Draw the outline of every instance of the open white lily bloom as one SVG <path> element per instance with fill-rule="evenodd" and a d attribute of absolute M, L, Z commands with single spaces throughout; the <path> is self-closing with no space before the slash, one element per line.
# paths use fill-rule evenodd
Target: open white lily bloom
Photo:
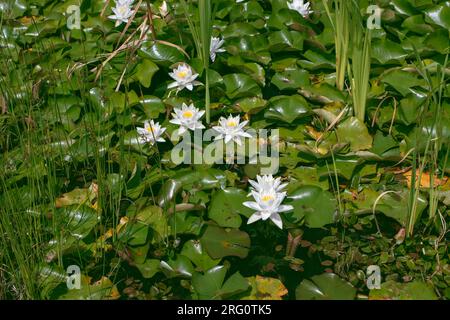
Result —
<path fill-rule="evenodd" d="M 166 17 L 168 14 L 168 9 L 167 2 L 165 1 L 163 1 L 161 5 L 160 7 L 159 5 L 159 9 L 158 7 L 160 13 L 162 17 Z"/>
<path fill-rule="evenodd" d="M 225 52 L 225 49 L 224 49 L 220 47 L 224 44 L 224 40 L 217 37 L 213 37 L 211 38 L 210 51 L 210 55 L 212 62 L 214 62 L 216 58 L 216 54 L 218 53 Z"/>
<path fill-rule="evenodd" d="M 118 0 L 115 2 L 116 6 L 112 8 L 114 15 L 112 15 L 108 16 L 109 19 L 116 20 L 115 25 L 116 27 L 123 23 L 128 23 L 129 18 L 133 15 L 132 4 L 133 0 Z"/>
<path fill-rule="evenodd" d="M 168 85 L 169 89 L 173 88 L 177 88 L 178 92 L 183 89 L 186 88 L 191 91 L 193 90 L 193 86 L 201 83 L 194 80 L 200 75 L 193 72 L 192 68 L 188 64 L 182 63 L 170 73 L 168 74 L 176 81 Z"/>
<path fill-rule="evenodd" d="M 262 190 L 260 193 L 252 189 L 251 194 L 255 201 L 244 202 L 243 205 L 256 211 L 248 220 L 248 224 L 254 223 L 259 220 L 265 221 L 269 219 L 277 226 L 282 229 L 283 225 L 281 217 L 279 213 L 285 212 L 293 210 L 293 206 L 289 205 L 281 205 L 286 196 L 286 192 L 276 192 L 274 188 L 266 190 Z"/>
<path fill-rule="evenodd" d="M 306 17 L 314 11 L 310 10 L 310 3 L 306 1 L 302 0 L 293 0 L 292 2 L 288 2 L 287 4 L 289 8 L 289 9 L 297 11 L 300 14 L 304 17 Z"/>
<path fill-rule="evenodd" d="M 165 142 L 165 139 L 160 136 L 165 132 L 166 128 L 161 127 L 159 123 L 157 121 L 156 123 L 152 120 L 149 121 L 145 121 L 144 124 L 144 128 L 139 127 L 138 126 L 137 131 L 139 135 L 139 142 L 142 143 L 149 143 L 153 145 L 156 142 Z"/>
<path fill-rule="evenodd" d="M 228 118 L 221 117 L 219 120 L 219 126 L 214 126 L 213 129 L 220 134 L 214 139 L 217 140 L 224 139 L 226 144 L 227 143 L 233 140 L 233 141 L 240 145 L 242 144 L 241 138 L 251 138 L 251 135 L 245 132 L 243 129 L 248 122 L 246 121 L 240 122 L 240 116 L 233 117 L 231 114 Z"/>
<path fill-rule="evenodd" d="M 179 136 L 189 130 L 195 131 L 197 129 L 204 129 L 205 127 L 199 119 L 200 119 L 206 111 L 201 111 L 192 104 L 188 106 L 183 102 L 181 109 L 175 108 L 172 114 L 173 118 L 170 122 L 171 123 L 180 125 L 180 129 L 179 127 L 178 131 Z"/>
<path fill-rule="evenodd" d="M 115 0 L 116 5 L 121 5 L 126 4 L 130 6 L 131 6 L 134 1 L 135 0 Z"/>
<path fill-rule="evenodd" d="M 272 175 L 265 175 L 263 176 L 257 175 L 256 180 L 257 178 L 257 181 L 251 180 L 249 180 L 249 182 L 253 188 L 254 191 L 258 192 L 262 192 L 273 189 L 276 192 L 281 192 L 287 185 L 287 183 L 281 184 L 281 178 L 279 177 L 275 179 L 274 179 Z"/>

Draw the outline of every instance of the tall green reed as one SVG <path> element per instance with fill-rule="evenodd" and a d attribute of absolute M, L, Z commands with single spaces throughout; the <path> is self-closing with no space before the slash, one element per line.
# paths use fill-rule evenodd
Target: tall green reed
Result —
<path fill-rule="evenodd" d="M 184 9 L 185 16 L 194 41 L 194 44 L 196 48 L 198 58 L 202 61 L 203 68 L 205 73 L 205 99 L 206 119 L 207 123 L 210 123 L 210 94 L 209 71 L 209 66 L 210 48 L 212 32 L 213 14 L 211 0 L 199 0 L 196 8 L 192 2 L 188 3 L 184 0 L 179 1 Z"/>
<path fill-rule="evenodd" d="M 331 22 L 334 32 L 336 59 L 336 85 L 339 90 L 344 90 L 345 82 L 345 77 L 347 70 L 349 48 L 350 36 L 350 25 L 349 0 L 326 0 L 322 0 L 324 6 L 327 14 Z M 331 13 L 331 9 L 328 2 L 331 1 L 334 6 L 334 14 Z"/>
<path fill-rule="evenodd" d="M 369 88 L 369 81 L 371 66 L 371 30 L 364 25 L 359 6 L 355 1 L 351 1 L 350 6 L 351 44 L 351 63 L 348 64 L 348 74 L 351 85 L 351 91 L 353 103 L 353 108 L 355 116 L 364 123 L 365 117 L 366 105 Z"/>

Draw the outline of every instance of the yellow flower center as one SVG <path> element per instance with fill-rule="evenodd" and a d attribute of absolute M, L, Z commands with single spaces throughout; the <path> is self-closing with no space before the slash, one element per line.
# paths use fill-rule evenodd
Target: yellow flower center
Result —
<path fill-rule="evenodd" d="M 155 132 L 154 131 L 153 127 L 150 126 L 146 128 L 147 132 L 151 133 Z"/>
<path fill-rule="evenodd" d="M 119 6 L 117 9 L 119 13 L 119 14 L 123 16 L 126 12 L 127 11 L 127 7 L 125 6 Z"/>
<path fill-rule="evenodd" d="M 275 199 L 274 198 L 272 195 L 266 195 L 261 198 L 263 202 L 267 202 Z"/>
<path fill-rule="evenodd" d="M 191 111 L 184 111 L 183 113 L 183 117 L 186 118 L 188 118 L 189 119 L 193 117 L 193 112 Z"/>
<path fill-rule="evenodd" d="M 229 120 L 227 124 L 228 126 L 229 127 L 236 127 L 237 125 L 237 124 L 234 120 L 230 120 L 230 122 Z"/>
<path fill-rule="evenodd" d="M 187 71 L 179 71 L 177 74 L 178 77 L 183 79 L 187 77 L 188 74 Z"/>

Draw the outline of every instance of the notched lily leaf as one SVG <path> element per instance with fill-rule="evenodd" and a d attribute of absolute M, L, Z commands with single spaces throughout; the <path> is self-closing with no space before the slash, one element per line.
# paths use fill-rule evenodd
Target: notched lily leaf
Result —
<path fill-rule="evenodd" d="M 248 234 L 238 229 L 226 229 L 211 225 L 209 225 L 201 239 L 202 245 L 213 259 L 219 259 L 228 256 L 236 256 L 244 259 L 248 254 L 250 246 L 250 238 Z"/>

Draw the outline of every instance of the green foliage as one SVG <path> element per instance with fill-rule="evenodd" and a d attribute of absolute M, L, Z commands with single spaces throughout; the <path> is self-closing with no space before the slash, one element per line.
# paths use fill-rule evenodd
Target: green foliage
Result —
<path fill-rule="evenodd" d="M 450 205 L 450 95 L 448 54 L 450 46 L 450 7 L 446 1 L 376 1 L 383 10 L 380 29 L 368 30 L 366 8 L 370 1 L 310 0 L 312 13 L 304 16 L 288 7 L 286 0 L 167 1 L 167 13 L 160 8 L 162 1 L 142 1 L 130 23 L 116 26 L 110 18 L 115 1 L 81 1 L 79 30 L 68 27 L 68 6 L 79 1 L 0 1 L 0 271 L 0 299 L 449 299 L 450 270 L 447 246 Z M 285 205 L 293 205 L 292 211 L 281 213 L 282 231 L 268 221 L 247 222 L 255 211 L 242 204 L 251 200 L 249 180 L 260 174 L 262 163 L 250 164 L 251 152 L 239 151 L 246 164 L 174 164 L 170 154 L 178 140 L 171 136 L 179 127 L 171 122 L 173 110 L 186 103 L 208 112 L 202 122 L 210 130 L 222 117 L 239 116 L 249 129 L 279 129 L 279 141 L 257 141 L 280 153 L 280 167 L 275 176 L 287 183 Z M 169 90 L 172 69 L 182 63 L 190 65 L 203 85 L 191 90 Z M 165 127 L 164 142 L 142 143 L 136 129 L 151 119 Z M 368 290 L 365 273 L 368 265 L 380 265 L 383 282 L 380 290 Z M 81 290 L 67 289 L 67 266 L 81 267 Z M 210 58 L 211 36 L 225 40 L 214 62 Z"/>

